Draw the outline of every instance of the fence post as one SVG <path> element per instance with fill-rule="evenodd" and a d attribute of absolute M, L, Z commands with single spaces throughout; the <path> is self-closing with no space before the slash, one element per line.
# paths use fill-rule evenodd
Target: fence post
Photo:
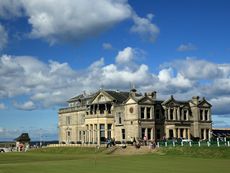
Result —
<path fill-rule="evenodd" d="M 175 147 L 175 141 L 173 141 L 173 147 Z"/>
<path fill-rule="evenodd" d="M 183 146 L 183 141 L 181 141 L 181 146 Z"/>
<path fill-rule="evenodd" d="M 207 146 L 209 147 L 210 146 L 210 142 L 208 140 L 207 142 Z"/>
<path fill-rule="evenodd" d="M 229 147 L 230 146 L 230 142 L 228 140 L 227 142 L 227 146 Z"/>
<path fill-rule="evenodd" d="M 167 147 L 167 142 L 165 142 L 165 147 Z"/>
<path fill-rule="evenodd" d="M 192 146 L 192 144 L 190 140 L 189 145 L 191 148 Z"/>
<path fill-rule="evenodd" d="M 220 144 L 219 141 L 217 141 L 217 145 L 219 148 Z"/>
<path fill-rule="evenodd" d="M 199 140 L 198 143 L 199 148 L 201 145 Z"/>
<path fill-rule="evenodd" d="M 160 146 L 158 141 L 157 144 L 158 149 Z"/>

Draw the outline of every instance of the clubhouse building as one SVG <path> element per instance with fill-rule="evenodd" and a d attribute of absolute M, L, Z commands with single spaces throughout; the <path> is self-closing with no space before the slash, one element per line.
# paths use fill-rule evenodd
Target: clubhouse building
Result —
<path fill-rule="evenodd" d="M 103 144 L 108 139 L 115 139 L 115 141 L 132 141 L 135 137 L 135 140 L 146 138 L 150 140 L 174 139 L 177 138 L 190 139 L 197 138 L 206 140 L 210 138 L 212 126 L 211 111 L 211 104 L 204 98 L 200 98 L 197 96 L 192 97 L 191 100 L 183 101 L 177 100 L 172 96 L 166 100 L 158 100 L 156 91 L 142 94 L 138 93 L 136 89 L 132 89 L 128 92 L 107 90 L 102 89 L 90 95 L 82 94 L 68 100 L 68 107 L 59 109 L 58 115 L 59 117 L 59 143 L 71 143 Z"/>

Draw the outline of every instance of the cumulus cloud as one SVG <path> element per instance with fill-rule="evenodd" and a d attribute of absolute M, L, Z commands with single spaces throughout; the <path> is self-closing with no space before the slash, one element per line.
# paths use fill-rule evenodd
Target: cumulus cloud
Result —
<path fill-rule="evenodd" d="M 24 103 L 19 103 L 15 101 L 14 102 L 13 104 L 15 108 L 22 110 L 26 110 L 30 111 L 36 109 L 36 107 L 34 103 L 32 101 L 28 101 Z"/>
<path fill-rule="evenodd" d="M 144 40 L 147 40 L 151 42 L 154 42 L 159 33 L 160 30 L 159 29 L 156 25 L 151 22 L 152 18 L 153 18 L 153 14 L 148 14 L 146 18 L 139 17 L 138 15 L 133 15 L 133 18 L 134 24 L 131 28 L 130 30 L 132 33 L 136 33 L 140 35 Z"/>
<path fill-rule="evenodd" d="M 194 85 L 193 81 L 191 81 L 184 76 L 180 73 L 178 73 L 175 75 L 174 76 L 174 72 L 172 68 L 167 68 L 160 70 L 160 71 L 158 75 L 159 82 L 161 86 L 161 90 L 165 93 L 167 93 L 174 92 L 172 93 L 178 92 L 187 91 L 187 90 L 192 88 Z"/>
<path fill-rule="evenodd" d="M 23 15 L 28 17 L 28 23 L 31 24 L 32 28 L 30 35 L 33 38 L 41 38 L 47 40 L 51 44 L 61 41 L 80 41 L 87 38 L 98 34 L 113 26 L 114 25 L 131 17 L 132 13 L 132 9 L 126 0 L 98 0 L 96 4 L 94 0 L 60 0 L 57 4 L 55 0 L 16 0 L 11 0 L 8 2 L 0 2 L 0 17 L 4 17 L 8 15 L 17 16 Z"/>
<path fill-rule="evenodd" d="M 116 62 L 121 64 L 124 63 L 128 63 L 132 61 L 135 57 L 135 55 L 136 53 L 134 49 L 130 47 L 127 47 L 123 50 L 118 52 L 118 55 L 116 57 Z"/>
<path fill-rule="evenodd" d="M 194 58 L 187 57 L 186 59 L 182 60 L 176 60 L 169 64 L 169 66 L 171 66 L 175 68 L 179 72 L 190 79 L 196 79 L 194 80 L 201 79 L 213 79 L 217 78 L 224 77 L 228 76 L 230 71 L 230 66 L 226 64 L 217 64 L 210 62 L 206 60 Z"/>
<path fill-rule="evenodd" d="M 197 48 L 194 44 L 190 43 L 186 43 L 188 44 L 182 44 L 178 46 L 177 51 L 181 52 L 190 51 L 196 50 Z"/>
<path fill-rule="evenodd" d="M 4 47 L 5 49 L 6 44 L 7 46 L 8 40 L 8 34 L 4 27 L 0 24 L 0 52 Z M 1 8 L 0 10 L 1 12 Z"/>
<path fill-rule="evenodd" d="M 1 0 L 0 3 L 0 18 L 8 19 L 14 17 L 18 17 L 23 15 L 22 4 L 20 0 Z"/>
<path fill-rule="evenodd" d="M 230 94 L 230 64 L 217 64 L 201 59 L 187 58 L 173 61 L 166 66 L 161 66 L 161 69 L 156 73 L 151 73 L 151 67 L 145 64 L 138 64 L 134 58 L 136 49 L 131 47 L 127 47 L 118 52 L 114 58 L 115 62 L 110 64 L 106 64 L 105 59 L 101 58 L 94 62 L 86 69 L 76 70 L 72 69 L 68 63 L 62 63 L 51 60 L 45 63 L 33 57 L 25 56 L 15 56 L 3 55 L 0 59 L 0 99 L 8 98 L 16 101 L 12 104 L 18 109 L 30 110 L 40 108 L 45 108 L 63 105 L 67 99 L 84 91 L 92 92 L 98 89 L 102 85 L 107 89 L 111 89 L 128 90 L 130 82 L 135 84 L 141 92 L 146 91 L 157 90 L 159 98 L 166 99 L 173 94 L 177 99 L 188 100 L 195 95 L 205 96 L 213 106 L 213 113 L 221 115 L 229 114 L 230 110 L 228 109 Z M 23 96 L 24 103 L 22 103 L 15 98 Z"/>
<path fill-rule="evenodd" d="M 129 4 L 127 0 L 102 0 L 95 2 L 95 0 L 59 0 L 57 4 L 55 0 L 10 0 L 6 1 L 0 1 L 0 18 L 10 19 L 12 17 L 26 17 L 32 29 L 29 35 L 32 38 L 37 38 L 47 40 L 51 45 L 60 42 L 78 42 L 99 34 L 115 25 L 128 19 L 133 20 L 134 24 L 131 28 L 131 32 L 141 35 L 141 37 L 150 41 L 154 41 L 159 31 L 158 27 L 151 22 L 154 14 L 147 14 L 146 18 L 139 17 Z"/>

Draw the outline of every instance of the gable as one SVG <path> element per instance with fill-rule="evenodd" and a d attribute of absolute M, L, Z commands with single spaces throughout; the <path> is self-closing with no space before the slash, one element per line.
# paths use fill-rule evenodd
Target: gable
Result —
<path fill-rule="evenodd" d="M 108 102 L 112 102 L 113 100 L 113 98 L 107 94 L 103 92 L 100 92 L 92 101 L 93 104 L 102 103 Z"/>
<path fill-rule="evenodd" d="M 137 103 L 142 104 L 153 104 L 153 100 L 149 99 L 151 98 L 145 97 L 143 99 L 139 100 L 139 102 Z"/>
<path fill-rule="evenodd" d="M 170 100 L 163 104 L 166 105 L 164 106 L 171 107 L 180 106 L 180 104 L 179 104 L 173 99 Z"/>
<path fill-rule="evenodd" d="M 212 106 L 211 104 L 210 104 L 205 100 L 199 103 L 199 107 L 208 107 L 208 108 Z"/>
<path fill-rule="evenodd" d="M 136 104 L 137 103 L 134 99 L 130 98 L 126 101 L 126 104 Z"/>

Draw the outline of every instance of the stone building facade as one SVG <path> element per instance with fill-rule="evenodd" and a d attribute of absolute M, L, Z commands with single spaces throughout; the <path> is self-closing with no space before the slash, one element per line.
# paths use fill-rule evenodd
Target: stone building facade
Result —
<path fill-rule="evenodd" d="M 192 97 L 192 99 L 187 101 L 181 101 L 175 100 L 173 96 L 164 101 L 157 99 L 156 92 L 152 92 L 143 94 L 137 93 L 136 89 L 133 89 L 128 92 L 105 90 L 101 90 L 90 95 L 83 94 L 72 98 L 68 101 L 68 107 L 59 109 L 59 143 L 77 143 L 100 144 L 109 138 L 113 138 L 117 141 L 130 141 L 134 139 L 143 139 L 145 135 L 148 140 L 157 140 L 177 138 L 191 139 L 193 138 L 210 139 L 212 126 L 211 111 L 211 104 L 207 102 L 205 98 L 200 99 L 198 96 Z"/>

